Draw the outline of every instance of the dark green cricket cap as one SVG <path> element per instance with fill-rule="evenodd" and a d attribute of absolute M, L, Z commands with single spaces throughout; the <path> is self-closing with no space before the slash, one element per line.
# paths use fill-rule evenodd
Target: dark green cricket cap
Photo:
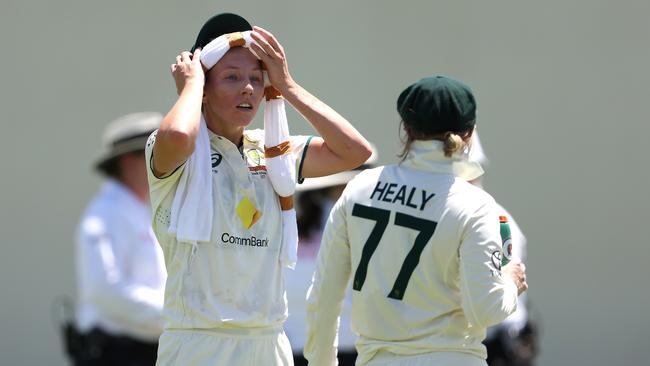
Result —
<path fill-rule="evenodd" d="M 445 132 L 449 131 L 458 133 L 468 131 L 475 125 L 476 111 L 476 103 L 470 88 L 462 82 L 443 76 L 435 76 L 422 79 L 408 87 L 399 95 L 397 102 L 397 110 L 404 123 L 418 132 L 429 134 Z"/>
<path fill-rule="evenodd" d="M 240 16 L 232 13 L 222 13 L 214 16 L 207 21 L 202 27 L 191 50 L 192 53 L 197 48 L 202 48 L 216 38 L 224 34 L 252 30 L 252 26 L 247 20 Z"/>

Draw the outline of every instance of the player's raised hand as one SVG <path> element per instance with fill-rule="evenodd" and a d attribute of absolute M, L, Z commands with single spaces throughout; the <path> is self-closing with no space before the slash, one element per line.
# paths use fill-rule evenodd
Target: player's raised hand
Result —
<path fill-rule="evenodd" d="M 200 60 L 201 49 L 197 48 L 193 54 L 189 52 L 185 51 L 178 55 L 175 63 L 171 65 L 171 72 L 176 84 L 177 93 L 180 94 L 185 86 L 189 84 L 195 85 L 203 89 L 204 79 L 204 70 Z"/>
<path fill-rule="evenodd" d="M 515 283 L 517 287 L 519 295 L 524 292 L 528 289 L 528 285 L 526 281 L 526 269 L 525 265 L 521 262 L 517 261 L 512 261 L 502 268 L 502 274 L 507 277 L 511 278 Z"/>
<path fill-rule="evenodd" d="M 253 51 L 261 60 L 264 64 L 272 85 L 282 93 L 290 86 L 293 81 L 288 70 L 288 66 L 284 49 L 277 40 L 271 33 L 260 27 L 254 26 L 251 35 L 257 44 L 250 45 Z"/>

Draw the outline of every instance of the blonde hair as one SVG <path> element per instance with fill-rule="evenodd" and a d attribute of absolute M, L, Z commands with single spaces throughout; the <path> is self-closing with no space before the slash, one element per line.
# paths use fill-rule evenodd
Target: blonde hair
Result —
<path fill-rule="evenodd" d="M 443 141 L 443 149 L 445 157 L 450 157 L 455 153 L 461 151 L 471 143 L 471 139 L 474 129 L 459 133 L 448 131 L 443 133 L 429 134 L 428 135 L 420 132 L 417 132 L 410 128 L 401 120 L 400 127 L 400 139 L 402 140 L 403 146 L 401 153 L 398 155 L 400 161 L 404 161 L 408 155 L 414 141 L 419 140 L 438 140 Z M 404 136 L 402 133 L 403 130 Z"/>
<path fill-rule="evenodd" d="M 444 135 L 444 141 L 443 139 L 444 145 L 443 149 L 446 157 L 451 157 L 455 153 L 462 150 L 468 144 L 462 137 L 455 133 L 451 132 L 446 132 Z"/>

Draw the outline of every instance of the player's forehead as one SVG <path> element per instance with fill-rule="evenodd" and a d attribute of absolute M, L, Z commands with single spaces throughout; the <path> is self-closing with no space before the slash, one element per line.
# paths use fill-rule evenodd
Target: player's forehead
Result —
<path fill-rule="evenodd" d="M 221 71 L 230 69 L 241 70 L 249 70 L 262 71 L 262 67 L 261 62 L 246 48 L 238 47 L 228 51 L 214 67 L 214 69 Z"/>

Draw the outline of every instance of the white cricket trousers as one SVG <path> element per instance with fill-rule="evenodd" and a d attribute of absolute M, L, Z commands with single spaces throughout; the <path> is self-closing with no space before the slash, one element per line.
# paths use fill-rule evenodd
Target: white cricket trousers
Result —
<path fill-rule="evenodd" d="M 417 355 L 397 355 L 392 353 L 379 351 L 368 363 L 363 366 L 422 366 L 488 366 L 485 360 L 477 356 L 469 354 L 456 352 L 435 352 Z"/>
<path fill-rule="evenodd" d="M 259 330 L 233 329 L 203 330 L 167 330 L 160 336 L 156 366 L 255 366 L 260 365 L 267 366 L 293 366 L 292 350 L 289 341 L 281 327 Z"/>

